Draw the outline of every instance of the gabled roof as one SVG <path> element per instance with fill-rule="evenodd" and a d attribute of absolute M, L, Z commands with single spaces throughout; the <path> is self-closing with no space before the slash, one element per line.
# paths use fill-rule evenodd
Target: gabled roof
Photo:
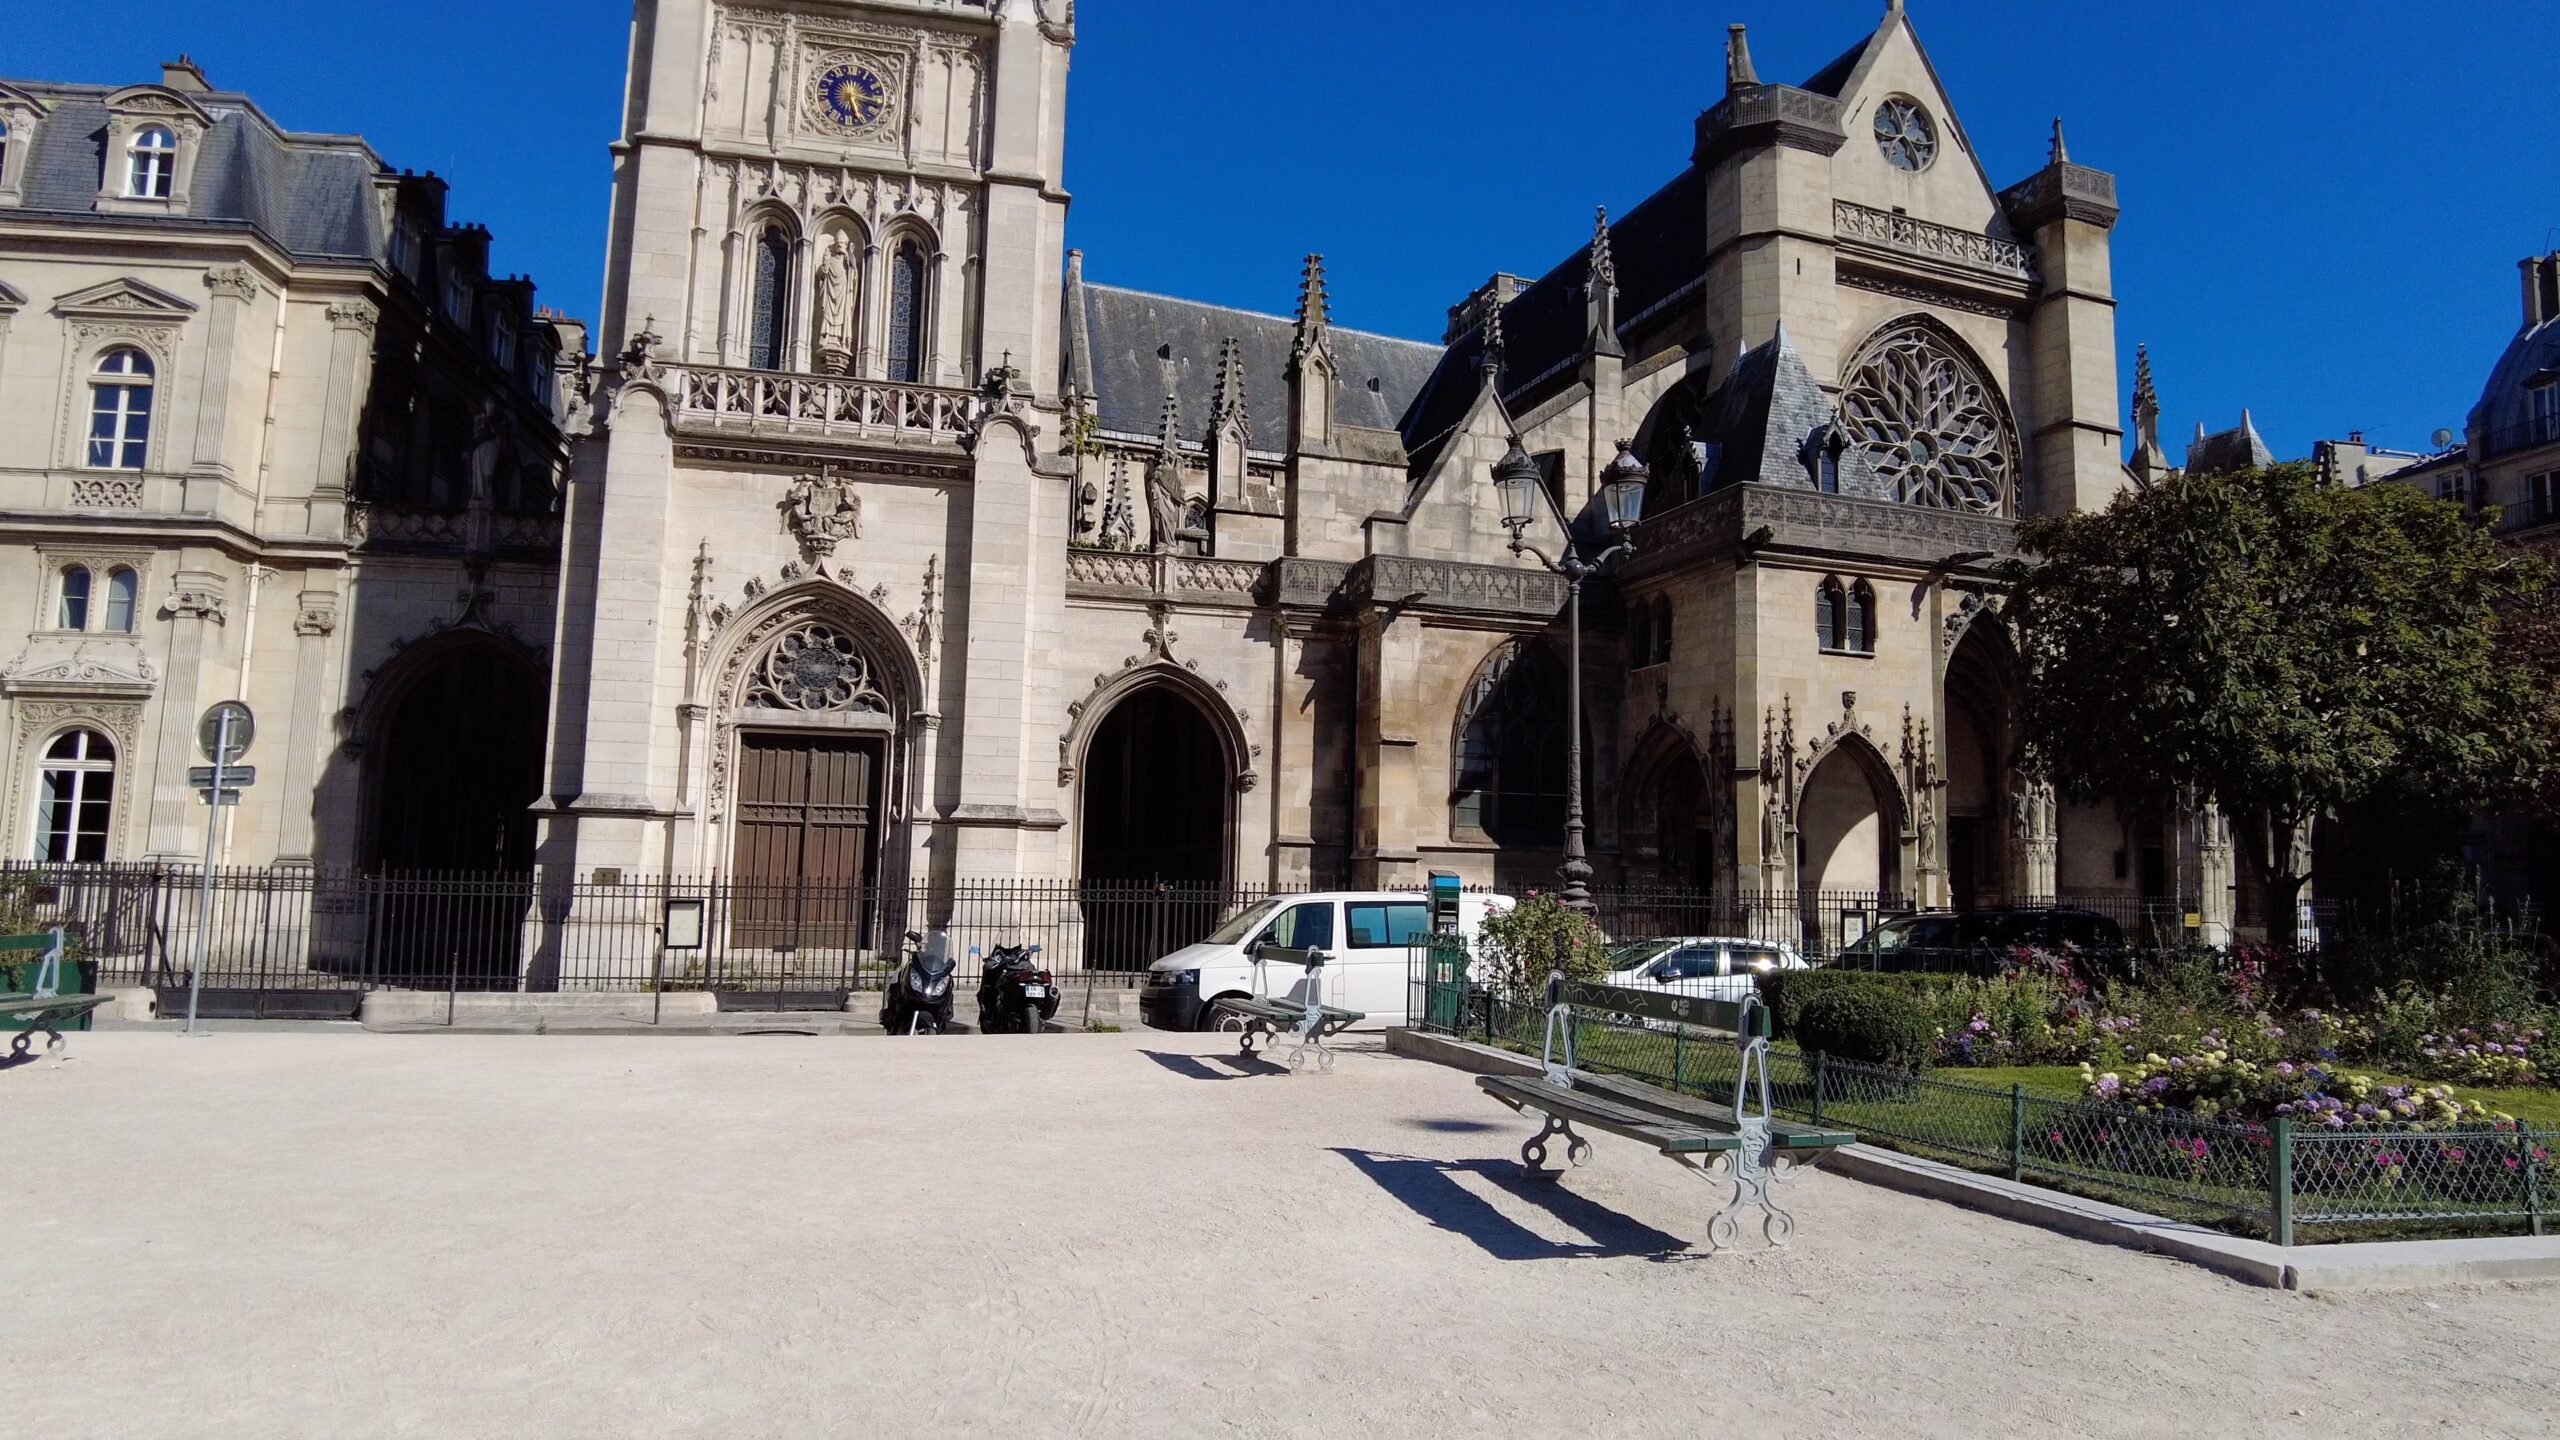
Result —
<path fill-rule="evenodd" d="M 1168 390 L 1177 398 L 1185 440 L 1197 444 L 1208 434 L 1224 344 L 1234 339 L 1244 373 L 1246 402 L 1261 448 L 1271 448 L 1286 432 L 1289 361 L 1296 333 L 1293 319 L 1071 279 L 1068 288 L 1071 384 L 1093 397 L 1103 431 L 1137 438 L 1156 435 Z M 1334 417 L 1343 425 L 1396 430 L 1442 353 L 1440 346 L 1335 327 L 1328 331 L 1339 370 Z"/>
<path fill-rule="evenodd" d="M 2206 435 L 2199 424 L 2199 434 L 2188 450 L 2185 469 L 2196 474 L 2224 473 L 2265 467 L 2276 463 L 2275 456 L 2255 429 L 2251 414 L 2245 408 L 2240 425 Z"/>

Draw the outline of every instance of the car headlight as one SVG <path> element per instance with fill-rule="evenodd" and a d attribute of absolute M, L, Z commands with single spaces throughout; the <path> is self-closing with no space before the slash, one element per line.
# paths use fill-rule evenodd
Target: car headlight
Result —
<path fill-rule="evenodd" d="M 1157 985 L 1176 988 L 1196 986 L 1201 972 L 1196 969 L 1177 971 L 1163 971 L 1151 972 Z"/>

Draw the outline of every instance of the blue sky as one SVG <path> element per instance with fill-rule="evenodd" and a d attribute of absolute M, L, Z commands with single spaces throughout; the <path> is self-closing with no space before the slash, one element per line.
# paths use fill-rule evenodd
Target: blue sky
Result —
<path fill-rule="evenodd" d="M 2221 428 L 2247 404 L 2280 455 L 2359 427 L 2376 443 L 2421 449 L 2436 426 L 2458 428 L 2519 316 L 2515 260 L 2560 242 L 2560 163 L 2549 90 L 2560 47 L 2548 0 L 2445 0 L 2425 7 L 2372 0 L 2006 4 L 1983 0 L 1911 0 L 1915 22 L 1997 184 L 2040 166 L 2051 116 L 2064 115 L 2075 159 L 2117 172 L 2124 204 L 2115 273 L 2126 386 L 2136 339 L 2153 347 L 2173 456 L 2198 419 Z M 1799 81 L 1875 26 L 1882 0 L 1467 0 L 1299 0 L 1201 5 L 1197 0 L 1084 0 L 1070 90 L 1071 235 L 1095 279 L 1285 313 L 1304 252 L 1327 253 L 1340 323 L 1436 340 L 1448 306 L 1497 268 L 1539 273 L 1587 236 L 1592 205 L 1631 206 L 1683 165 L 1696 113 L 1721 95 L 1724 24 L 1745 21 L 1763 78 Z M 533 273 L 551 304 L 593 315 L 630 12 L 624 0 L 447 0 L 420 6 L 237 0 L 130 0 L 90 5 L 0 4 L 0 75 L 108 82 L 147 79 L 182 49 L 293 128 L 364 133 L 391 163 L 448 175 L 455 214 L 492 226 L 499 268 Z"/>

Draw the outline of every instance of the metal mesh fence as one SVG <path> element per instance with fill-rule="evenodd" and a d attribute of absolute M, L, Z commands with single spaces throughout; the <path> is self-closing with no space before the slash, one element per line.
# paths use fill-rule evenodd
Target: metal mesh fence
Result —
<path fill-rule="evenodd" d="M 2485 1229 L 2544 1231 L 2552 1205 L 2551 1134 L 2515 1127 L 2462 1132 L 2365 1129 L 2330 1131 L 2214 1120 L 2183 1112 L 2105 1106 L 1806 1054 L 1780 1045 L 1769 1056 L 1772 1104 L 1783 1115 L 1855 1131 L 1864 1140 L 2290 1245 L 2301 1231 L 2322 1231 L 2321 1238 L 2374 1238 Z M 1732 1098 L 1739 1058 L 1729 1036 L 1576 1010 L 1572 1018 L 1577 1063 L 1725 1103 Z M 1443 940 L 1415 952 L 1418 1027 L 1533 1055 L 1545 1044 L 1544 1005 L 1513 1003 L 1468 982 L 1464 948 Z"/>

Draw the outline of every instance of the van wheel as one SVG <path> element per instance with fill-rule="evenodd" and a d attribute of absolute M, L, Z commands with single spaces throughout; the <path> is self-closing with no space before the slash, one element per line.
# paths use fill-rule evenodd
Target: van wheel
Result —
<path fill-rule="evenodd" d="M 1219 1008 L 1222 1000 L 1248 998 L 1232 994 L 1217 997 L 1206 1004 L 1201 1011 L 1198 1024 L 1200 1030 L 1205 1033 L 1237 1034 L 1249 1027 L 1246 1018 L 1232 1011 Z"/>

